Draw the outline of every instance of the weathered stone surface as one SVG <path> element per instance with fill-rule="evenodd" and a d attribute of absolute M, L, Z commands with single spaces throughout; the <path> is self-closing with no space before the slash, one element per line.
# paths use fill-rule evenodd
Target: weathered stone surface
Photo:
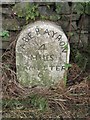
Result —
<path fill-rule="evenodd" d="M 46 16 L 50 16 L 53 15 L 53 8 L 49 9 L 48 8 L 46 5 L 44 6 L 39 6 L 38 8 L 40 15 Z"/>
<path fill-rule="evenodd" d="M 81 34 L 81 37 L 80 38 L 82 42 L 84 48 L 87 48 L 88 44 L 88 34 Z"/>
<path fill-rule="evenodd" d="M 76 33 L 76 32 L 73 32 L 73 35 L 71 37 L 70 43 L 78 43 L 79 42 L 79 45 L 80 47 L 84 47 L 84 48 L 88 46 L 88 34 L 81 33 L 82 34 Z M 79 36 L 79 35 L 81 35 Z M 80 42 L 79 41 L 80 41 Z"/>
<path fill-rule="evenodd" d="M 11 18 L 5 19 L 3 17 L 2 22 L 2 28 L 6 30 L 15 30 L 13 31 L 18 30 L 20 30 L 21 29 L 17 20 L 15 19 L 9 19 Z"/>
<path fill-rule="evenodd" d="M 7 41 L 4 42 L 3 40 L 2 45 L 2 49 L 5 49 L 3 50 L 7 49 L 10 43 Z"/>
<path fill-rule="evenodd" d="M 90 25 L 89 24 L 90 16 L 85 16 L 81 22 L 80 22 L 78 26 L 80 29 L 82 23 L 82 30 L 86 30 L 89 31 L 90 30 L 89 27 Z"/>
<path fill-rule="evenodd" d="M 61 26 L 64 31 L 68 31 L 69 29 L 69 21 L 65 21 L 61 20 L 57 22 L 61 25 Z"/>
<path fill-rule="evenodd" d="M 57 3 L 61 5 L 61 9 L 60 14 L 70 14 L 71 13 L 70 8 L 68 4 L 68 2 L 64 2 L 60 3 Z"/>
<path fill-rule="evenodd" d="M 78 14 L 71 14 L 73 15 L 69 14 L 70 15 L 66 14 L 68 15 L 62 15 L 62 20 L 65 20 L 63 21 L 68 20 L 70 21 L 71 15 L 72 17 L 72 21 L 80 20 L 79 19 L 80 15 Z"/>
<path fill-rule="evenodd" d="M 12 13 L 12 10 L 11 9 L 7 7 L 8 8 L 2 8 L 2 14 L 9 15 L 13 14 Z M 0 12 L 1 14 L 1 10 Z"/>
<path fill-rule="evenodd" d="M 6 0 L 8 1 L 4 0 L 0 0 L 1 3 L 4 4 L 15 4 L 15 0 Z"/>
<path fill-rule="evenodd" d="M 17 72 L 17 76 L 19 80 L 20 83 L 25 86 L 32 86 L 36 85 L 41 86 L 50 86 L 62 81 L 65 74 L 66 69 L 65 65 L 69 62 L 69 56 L 70 50 L 67 38 L 66 37 L 60 26 L 58 26 L 53 23 L 48 22 L 44 21 L 39 21 L 32 24 L 30 24 L 21 32 L 19 37 L 17 41 L 16 48 L 16 58 Z"/>

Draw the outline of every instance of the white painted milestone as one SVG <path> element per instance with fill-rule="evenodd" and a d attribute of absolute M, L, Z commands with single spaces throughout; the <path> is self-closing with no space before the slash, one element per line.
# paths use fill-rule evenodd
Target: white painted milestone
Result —
<path fill-rule="evenodd" d="M 22 31 L 21 32 L 18 38 L 16 45 L 16 63 L 17 73 L 17 77 L 21 85 L 26 86 L 24 87 L 41 86 L 46 86 L 48 87 L 60 82 L 63 80 L 64 80 L 65 70 L 66 72 L 66 67 L 65 67 L 69 62 L 70 47 L 66 36 L 60 26 L 59 26 L 54 23 L 46 21 L 38 21 L 36 22 L 35 22 L 26 26 L 26 28 Z"/>

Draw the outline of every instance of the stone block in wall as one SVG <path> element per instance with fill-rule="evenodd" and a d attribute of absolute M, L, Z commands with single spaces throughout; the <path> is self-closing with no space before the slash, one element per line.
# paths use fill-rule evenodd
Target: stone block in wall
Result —
<path fill-rule="evenodd" d="M 88 34 L 81 34 L 80 38 L 82 42 L 84 48 L 86 48 L 87 47 L 89 43 L 88 42 Z"/>
<path fill-rule="evenodd" d="M 13 30 L 11 31 L 21 30 L 19 23 L 16 19 L 12 19 L 8 18 L 7 19 L 3 18 L 2 21 L 2 28 L 5 30 Z"/>
<path fill-rule="evenodd" d="M 69 21 L 67 21 L 59 20 L 58 23 L 62 28 L 65 32 L 69 30 Z"/>
<path fill-rule="evenodd" d="M 0 2 L 3 4 L 15 4 L 15 0 L 1 0 Z"/>
<path fill-rule="evenodd" d="M 2 48 L 0 48 L 6 50 L 8 47 L 10 43 L 8 42 L 10 41 L 3 41 L 2 44 Z"/>
<path fill-rule="evenodd" d="M 56 4 L 60 4 L 61 7 L 60 14 L 70 14 L 71 13 L 70 8 L 68 4 L 68 2 L 60 2 L 62 3 L 58 3 Z"/>
<path fill-rule="evenodd" d="M 73 35 L 70 37 L 70 43 L 77 43 L 79 39 L 79 34 L 75 32 L 72 32 Z M 68 32 L 67 35 L 69 34 Z"/>
<path fill-rule="evenodd" d="M 79 19 L 80 15 L 78 14 L 74 14 L 70 15 L 72 14 L 67 15 L 69 14 L 65 15 L 63 13 L 62 18 L 64 20 L 70 20 L 70 19 L 72 15 L 72 21 L 80 20 Z"/>
<path fill-rule="evenodd" d="M 61 21 L 61 24 L 60 24 L 64 30 L 64 31 L 68 32 L 71 31 L 72 32 L 77 30 L 78 28 L 76 24 L 76 22 L 71 22 L 71 25 L 69 21 Z"/>
<path fill-rule="evenodd" d="M 70 27 L 69 29 L 70 25 L 70 17 L 71 15 L 61 15 L 61 23 L 63 27 L 65 30 L 65 31 L 69 31 Z M 71 25 L 71 30 L 73 30 L 73 31 L 78 29 L 77 24 L 76 26 L 76 22 L 77 21 L 73 20 L 73 16 L 72 15 Z"/>
<path fill-rule="evenodd" d="M 37 0 L 35 1 L 36 0 L 32 0 L 36 2 L 41 6 L 48 5 L 53 5 L 55 3 L 53 2 L 48 2 L 50 1 L 46 2 L 38 2 Z"/>
<path fill-rule="evenodd" d="M 12 10 L 14 14 L 15 12 L 16 16 L 17 14 L 21 16 L 19 17 L 25 17 L 26 14 L 25 9 L 27 5 L 27 4 L 31 4 L 32 3 L 23 2 L 21 3 L 17 3 L 13 6 Z"/>
<path fill-rule="evenodd" d="M 2 8 L 2 12 L 1 11 L 0 13 L 2 13 L 3 16 L 4 15 L 11 16 L 12 12 L 12 10 L 11 9 L 7 7 L 8 8 Z"/>
<path fill-rule="evenodd" d="M 48 9 L 46 5 L 42 6 L 39 6 L 38 8 L 40 15 L 44 16 L 48 16 L 48 17 L 52 15 L 53 15 L 52 9 Z"/>
<path fill-rule="evenodd" d="M 79 46 L 85 48 L 88 46 L 88 34 L 82 33 L 80 34 L 75 31 L 74 33 L 73 31 L 73 34 L 70 38 L 70 43 L 77 43 L 77 45 L 79 41 Z"/>
<path fill-rule="evenodd" d="M 50 4 L 48 2 L 47 3 L 39 3 L 39 12 L 44 14 L 49 14 L 50 12 L 52 12 L 52 11 L 55 12 L 56 9 L 57 9 L 58 4 L 60 8 L 60 12 L 57 10 L 59 12 L 58 14 L 70 14 L 71 11 L 70 11 L 70 8 L 67 2 L 58 2 L 58 3 L 56 3 L 56 7 L 55 7 L 55 3 L 52 3 L 52 2 Z M 50 9 L 48 9 L 47 5 L 50 5 Z M 50 15 L 52 15 L 50 14 Z M 55 9 L 55 10 L 54 10 Z"/>
<path fill-rule="evenodd" d="M 86 31 L 90 31 L 89 26 L 89 24 L 90 16 L 86 15 L 86 17 L 85 15 L 79 23 L 78 28 L 80 28 L 82 26 L 82 30 Z M 82 24 L 83 25 L 81 25 L 81 24 Z"/>

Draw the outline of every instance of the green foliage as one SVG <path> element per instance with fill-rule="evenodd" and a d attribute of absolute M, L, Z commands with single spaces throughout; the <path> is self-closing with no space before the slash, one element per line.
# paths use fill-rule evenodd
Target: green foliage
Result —
<path fill-rule="evenodd" d="M 56 15 L 51 15 L 49 19 L 55 21 L 59 20 L 61 18 L 60 15 L 54 14 Z"/>
<path fill-rule="evenodd" d="M 2 101 L 2 104 L 3 108 L 14 109 L 19 109 L 23 108 L 23 107 L 20 101 L 18 100 L 13 99 L 9 100 L 10 99 L 6 99 Z"/>
<path fill-rule="evenodd" d="M 47 109 L 48 105 L 47 100 L 43 97 L 41 97 L 37 95 L 33 94 L 33 95 L 26 97 L 28 98 L 22 99 L 6 99 L 2 100 L 2 105 L 4 109 L 8 108 L 6 109 L 13 109 L 11 110 L 16 109 L 20 109 L 18 110 L 23 109 L 27 109 L 31 107 L 33 108 L 34 107 L 39 110 L 43 112 L 44 111 Z"/>
<path fill-rule="evenodd" d="M 65 69 L 69 69 L 67 68 L 72 67 L 72 65 L 68 63 L 65 63 Z"/>
<path fill-rule="evenodd" d="M 40 15 L 40 17 L 42 20 L 46 20 L 50 18 L 48 16 Z"/>
<path fill-rule="evenodd" d="M 87 54 L 83 52 L 81 51 L 83 50 L 79 50 L 77 47 L 77 44 L 75 44 L 73 45 L 72 43 L 71 48 L 71 53 L 70 51 L 71 55 L 71 60 L 72 62 L 77 64 L 81 69 L 84 69 L 86 66 L 87 63 L 88 65 L 87 60 Z"/>
<path fill-rule="evenodd" d="M 67 43 L 64 47 L 64 48 L 67 52 L 68 48 L 68 44 Z"/>
<path fill-rule="evenodd" d="M 72 65 L 68 63 L 65 63 L 64 65 L 66 70 L 71 67 L 72 67 Z M 65 86 L 67 82 L 67 71 L 65 71 L 64 80 Z"/>
<path fill-rule="evenodd" d="M 66 87 L 67 79 L 67 72 L 64 76 L 64 83 Z"/>
<path fill-rule="evenodd" d="M 30 19 L 31 20 L 35 20 L 37 16 L 38 17 L 39 16 L 38 5 L 39 4 L 30 3 L 26 3 L 24 7 L 21 8 L 17 8 L 20 6 L 18 5 L 14 7 L 14 11 L 15 11 L 17 16 L 21 18 L 25 18 L 26 19 L 26 23 L 28 23 Z"/>
<path fill-rule="evenodd" d="M 50 20 L 56 21 L 60 19 L 62 17 L 58 14 L 60 14 L 62 8 L 61 3 L 55 3 L 55 13 L 56 11 L 55 15 L 46 16 L 44 15 L 40 15 L 40 13 L 38 9 L 39 4 L 33 3 L 27 3 L 29 2 L 25 3 L 24 5 L 22 4 L 20 8 L 20 4 L 17 4 L 16 7 L 15 5 L 13 9 L 17 16 L 21 18 L 25 18 L 26 19 L 26 23 L 28 23 L 30 19 L 31 20 L 36 20 L 37 16 L 38 17 L 42 19 L 47 20 L 47 19 Z M 90 14 L 89 12 L 90 2 L 78 2 L 77 4 L 76 2 L 73 8 L 77 13 L 78 14 Z M 47 4 L 46 6 L 48 10 L 49 9 L 50 11 L 51 7 L 51 6 Z"/>
<path fill-rule="evenodd" d="M 42 15 L 40 15 L 40 18 L 43 20 L 49 20 L 56 21 L 60 19 L 61 18 L 60 15 L 55 14 L 55 15 L 46 16 Z"/>
<path fill-rule="evenodd" d="M 90 2 L 87 2 L 86 4 L 85 13 L 90 15 Z"/>
<path fill-rule="evenodd" d="M 66 70 L 71 67 L 72 67 L 72 65 L 68 63 L 65 63 L 64 66 Z"/>
<path fill-rule="evenodd" d="M 90 2 L 78 2 L 80 3 L 76 3 L 74 7 L 76 8 L 74 8 L 78 15 L 79 14 L 90 14 L 89 10 L 90 4 Z"/>
<path fill-rule="evenodd" d="M 36 106 L 39 110 L 43 111 L 46 110 L 46 109 L 48 105 L 46 99 L 37 95 L 32 95 L 31 98 L 31 103 L 35 108 Z"/>
<path fill-rule="evenodd" d="M 84 10 L 83 3 L 77 3 L 75 7 L 75 9 L 78 15 L 79 14 L 83 14 L 84 12 Z"/>
<path fill-rule="evenodd" d="M 56 9 L 55 10 L 58 15 L 61 11 L 61 4 L 60 3 L 56 3 Z"/>
<path fill-rule="evenodd" d="M 37 19 L 35 18 L 39 16 L 39 12 L 37 8 L 38 8 L 38 5 L 31 4 L 27 4 L 26 9 L 26 14 L 25 18 L 26 16 L 26 21 L 30 20 L 29 19 L 34 20 Z"/>
<path fill-rule="evenodd" d="M 0 37 L 4 38 L 8 38 L 9 36 L 9 31 L 4 30 L 0 32 Z"/>

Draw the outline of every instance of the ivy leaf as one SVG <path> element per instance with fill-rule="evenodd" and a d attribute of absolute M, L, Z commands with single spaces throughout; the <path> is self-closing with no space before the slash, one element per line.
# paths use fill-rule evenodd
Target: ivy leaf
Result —
<path fill-rule="evenodd" d="M 65 50 L 68 50 L 68 45 L 67 43 L 64 47 Z"/>
<path fill-rule="evenodd" d="M 68 35 L 69 37 L 70 35 L 70 37 L 74 35 L 74 33 L 73 32 L 69 32 Z"/>
<path fill-rule="evenodd" d="M 65 69 L 67 69 L 72 66 L 71 64 L 67 63 L 65 63 Z"/>
<path fill-rule="evenodd" d="M 4 30 L 0 32 L 0 37 L 6 38 L 9 37 L 9 32 L 5 30 Z"/>
<path fill-rule="evenodd" d="M 47 5 L 47 8 L 50 9 L 50 7 L 51 6 Z"/>
<path fill-rule="evenodd" d="M 78 15 L 79 14 L 83 14 L 84 12 L 84 7 L 81 3 L 77 3 L 75 7 L 75 9 Z"/>

